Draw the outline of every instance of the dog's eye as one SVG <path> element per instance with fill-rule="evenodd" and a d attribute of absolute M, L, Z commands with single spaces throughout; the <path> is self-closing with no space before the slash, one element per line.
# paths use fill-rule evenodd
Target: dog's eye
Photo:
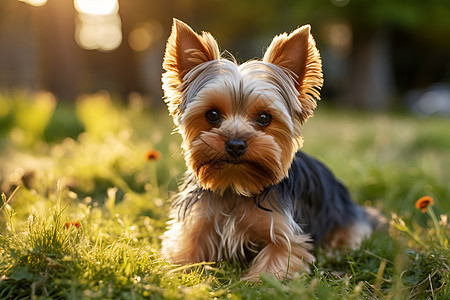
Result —
<path fill-rule="evenodd" d="M 215 110 L 210 110 L 206 112 L 205 116 L 208 122 L 212 124 L 218 124 L 221 120 L 221 115 Z"/>
<path fill-rule="evenodd" d="M 268 113 L 262 113 L 257 117 L 256 121 L 259 125 L 264 126 L 266 126 L 270 124 L 272 120 L 272 116 Z"/>

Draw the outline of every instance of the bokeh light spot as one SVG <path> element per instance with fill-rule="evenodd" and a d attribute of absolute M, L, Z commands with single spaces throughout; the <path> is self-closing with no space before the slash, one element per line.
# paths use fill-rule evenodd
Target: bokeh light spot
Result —
<path fill-rule="evenodd" d="M 346 57 L 350 54 L 353 40 L 353 36 L 352 31 L 348 24 L 344 23 L 336 23 L 329 26 L 329 39 L 330 45 L 335 52 L 342 57 Z"/>
<path fill-rule="evenodd" d="M 74 0 L 75 7 L 78 12 L 78 16 L 76 24 L 75 39 L 79 46 L 88 50 L 98 50 L 107 52 L 112 51 L 119 47 L 122 41 L 122 23 L 118 13 L 119 9 L 119 4 L 117 0 Z"/>
<path fill-rule="evenodd" d="M 93 15 L 109 15 L 117 12 L 119 7 L 118 0 L 74 0 L 74 5 L 77 11 L 81 13 Z"/>
<path fill-rule="evenodd" d="M 34 6 L 42 6 L 46 4 L 47 2 L 47 0 L 18 0 L 20 1 L 28 4 Z"/>
<path fill-rule="evenodd" d="M 117 14 L 111 15 L 91 15 L 81 14 L 78 21 L 75 36 L 77 43 L 82 47 L 88 50 L 98 49 L 104 51 L 111 51 L 117 48 L 122 43 L 121 20 Z"/>
<path fill-rule="evenodd" d="M 139 27 L 135 29 L 129 34 L 129 35 L 128 39 L 130 47 L 135 51 L 143 51 L 147 49 L 151 43 L 152 39 L 150 34 L 147 29 L 143 27 Z"/>
<path fill-rule="evenodd" d="M 349 4 L 350 0 L 331 0 L 331 1 L 335 6 L 339 7 L 343 7 Z"/>
<path fill-rule="evenodd" d="M 157 40 L 161 38 L 163 30 L 160 23 L 155 21 L 153 22 L 145 23 L 132 30 L 128 37 L 128 42 L 131 48 L 132 49 L 137 52 L 141 52 L 146 50 Z"/>

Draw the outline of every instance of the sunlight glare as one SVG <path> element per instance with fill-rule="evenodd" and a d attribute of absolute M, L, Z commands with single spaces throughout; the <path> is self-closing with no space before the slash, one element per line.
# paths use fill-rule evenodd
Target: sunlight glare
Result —
<path fill-rule="evenodd" d="M 18 0 L 20 1 L 28 4 L 34 6 L 42 6 L 46 4 L 47 2 L 47 0 Z"/>
<path fill-rule="evenodd" d="M 118 0 L 74 0 L 74 5 L 78 13 L 75 34 L 75 39 L 79 46 L 88 50 L 98 50 L 107 52 L 112 51 L 119 47 L 122 42 L 122 25 L 119 13 L 119 4 Z"/>
<path fill-rule="evenodd" d="M 119 5 L 118 0 L 74 0 L 74 6 L 78 12 L 93 15 L 109 15 L 117 12 Z"/>
<path fill-rule="evenodd" d="M 83 14 L 79 16 L 79 22 L 76 27 L 75 39 L 80 46 L 88 50 L 92 50 L 97 49 L 103 51 L 111 51 L 119 47 L 122 41 L 121 22 L 120 18 L 117 14 L 102 16 L 104 15 L 85 15 Z"/>

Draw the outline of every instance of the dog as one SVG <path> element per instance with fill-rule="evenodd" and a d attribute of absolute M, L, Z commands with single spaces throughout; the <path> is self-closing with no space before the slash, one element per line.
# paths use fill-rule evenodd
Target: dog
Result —
<path fill-rule="evenodd" d="M 269 273 L 280 279 L 291 278 L 299 271 L 308 272 L 315 259 L 311 251 L 319 245 L 333 249 L 358 249 L 363 239 L 371 235 L 375 225 L 368 210 L 352 202 L 347 190 L 322 163 L 300 151 L 303 141 L 301 132 L 302 124 L 313 115 L 323 82 L 321 58 L 309 25 L 299 27 L 290 34 L 284 33 L 275 37 L 265 52 L 262 60 L 251 60 L 239 65 L 232 59 L 222 58 L 216 41 L 210 33 L 197 34 L 190 26 L 174 18 L 171 34 L 167 42 L 163 63 L 164 72 L 162 78 L 165 100 L 177 130 L 182 135 L 182 146 L 187 168 L 185 179 L 173 203 L 168 229 L 162 237 L 162 254 L 170 262 L 181 264 L 226 260 L 240 262 L 250 265 L 241 279 L 258 280 L 260 273 Z"/>

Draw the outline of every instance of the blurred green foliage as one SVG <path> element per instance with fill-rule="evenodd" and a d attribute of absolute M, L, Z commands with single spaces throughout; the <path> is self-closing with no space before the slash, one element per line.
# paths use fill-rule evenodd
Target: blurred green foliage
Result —
<path fill-rule="evenodd" d="M 239 31 L 253 30 L 244 34 L 248 36 L 264 34 L 269 37 L 273 34 L 278 34 L 280 29 L 290 31 L 300 24 L 311 23 L 314 28 L 322 28 L 328 24 L 338 21 L 348 22 L 353 30 L 364 33 L 368 36 L 375 30 L 393 30 L 400 29 L 415 37 L 429 41 L 433 44 L 450 46 L 448 39 L 443 39 L 450 31 L 450 3 L 445 0 L 433 0 L 429 1 L 413 0 L 381 0 L 377 1 L 355 0 L 289 0 L 281 2 L 272 0 L 254 1 L 256 0 L 236 1 L 231 6 L 229 1 L 177 1 L 177 6 L 182 9 L 173 8 L 176 17 L 182 17 L 186 14 L 187 21 L 198 23 L 202 28 L 207 24 L 211 31 L 221 36 L 220 40 L 226 40 L 239 37 Z M 191 15 L 196 16 L 189 20 Z M 249 24 L 243 27 L 242 24 Z"/>
<path fill-rule="evenodd" d="M 16 129 L 10 133 L 13 140 L 19 144 L 25 146 L 29 146 L 41 140 L 44 136 L 44 132 L 55 109 L 56 105 L 56 100 L 52 94 L 47 92 L 42 92 L 31 98 L 25 93 L 17 93 L 12 97 L 8 97 L 0 94 L 0 124 L 1 126 L 0 133 L 8 133 L 9 129 Z"/>
<path fill-rule="evenodd" d="M 127 211 L 139 208 L 140 214 L 162 219 L 167 212 L 167 204 L 164 199 L 168 197 L 168 192 L 176 189 L 178 185 L 178 177 L 182 172 L 183 162 L 179 148 L 179 141 L 171 135 L 173 128 L 171 120 L 165 116 L 150 112 L 143 99 L 137 96 L 130 100 L 129 106 L 113 101 L 107 93 L 100 93 L 81 98 L 76 104 L 76 108 L 70 108 L 66 105 L 56 110 L 53 116 L 48 111 L 54 112 L 55 102 L 44 102 L 48 98 L 36 98 L 36 100 L 17 100 L 18 98 L 2 98 L 2 105 L 10 107 L 9 112 L 0 118 L 0 122 L 7 123 L 0 136 L 1 153 L 0 162 L 0 187 L 6 194 L 16 186 L 26 186 L 16 204 L 30 207 L 42 205 L 42 197 L 33 198 L 33 190 L 43 195 L 54 190 L 57 179 L 81 199 L 88 197 L 98 204 L 103 206 L 107 188 L 119 187 L 115 201 L 119 203 L 124 202 L 122 210 Z M 159 160 L 146 161 L 146 153 L 152 150 L 164 153 Z M 158 195 L 157 204 L 146 207 L 144 199 L 152 199 L 154 195 Z M 38 110 L 43 103 L 47 104 L 45 114 Z M 63 128 L 68 128 L 66 138 L 62 132 Z M 22 210 L 20 216 L 27 214 L 29 210 Z M 159 124 L 157 130 L 153 129 L 153 124 Z"/>

